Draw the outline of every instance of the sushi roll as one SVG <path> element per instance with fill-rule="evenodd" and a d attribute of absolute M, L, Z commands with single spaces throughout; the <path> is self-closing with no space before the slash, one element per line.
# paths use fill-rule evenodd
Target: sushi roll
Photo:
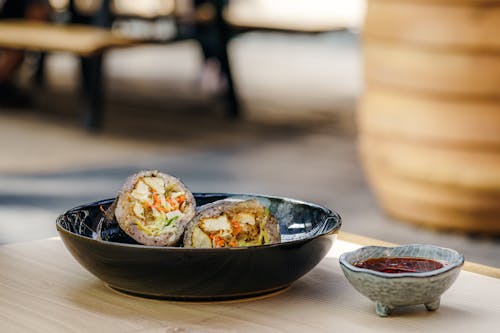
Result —
<path fill-rule="evenodd" d="M 187 224 L 195 215 L 196 205 L 193 195 L 181 181 L 174 177 L 157 171 L 141 171 L 129 177 L 123 186 L 115 202 L 114 214 L 121 229 L 136 241 L 144 245 L 163 246 L 171 246 L 176 244 L 181 237 Z"/>
<path fill-rule="evenodd" d="M 214 248 L 231 247 L 254 246 L 281 242 L 278 223 L 267 208 L 260 204 L 258 200 L 254 199 L 243 201 L 235 201 L 226 199 L 211 203 L 201 207 L 193 219 L 188 225 L 184 237 L 184 247 L 191 248 Z"/>

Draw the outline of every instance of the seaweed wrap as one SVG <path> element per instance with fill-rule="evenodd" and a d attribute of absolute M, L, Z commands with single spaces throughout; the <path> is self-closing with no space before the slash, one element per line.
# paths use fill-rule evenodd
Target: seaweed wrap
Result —
<path fill-rule="evenodd" d="M 145 245 L 162 246 L 171 246 L 176 244 L 181 237 L 187 224 L 195 215 L 196 205 L 193 195 L 180 180 L 172 176 L 156 171 L 141 171 L 129 177 L 123 186 L 115 202 L 114 214 L 121 229 L 138 242 Z"/>
<path fill-rule="evenodd" d="M 184 247 L 193 248 L 212 248 L 235 247 L 265 245 L 266 244 L 279 243 L 281 239 L 279 231 L 279 225 L 268 209 L 255 199 L 240 201 L 229 200 L 225 199 L 202 206 L 187 227 L 184 236 Z"/>

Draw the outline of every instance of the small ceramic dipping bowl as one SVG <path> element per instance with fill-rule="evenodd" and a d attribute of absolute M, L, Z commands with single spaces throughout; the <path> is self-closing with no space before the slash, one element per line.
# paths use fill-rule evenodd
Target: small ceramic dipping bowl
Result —
<path fill-rule="evenodd" d="M 412 244 L 394 247 L 366 246 L 351 252 L 343 253 L 338 260 L 347 279 L 357 291 L 374 301 L 376 313 L 380 316 L 388 316 L 393 308 L 420 304 L 424 304 L 428 311 L 438 310 L 440 303 L 440 295 L 450 287 L 457 277 L 464 262 L 464 256 L 454 250 L 431 245 Z M 381 272 L 381 263 L 385 263 L 386 270 Z M 395 263 L 399 260 L 399 266 Z M 371 266 L 365 264 L 371 262 Z"/>

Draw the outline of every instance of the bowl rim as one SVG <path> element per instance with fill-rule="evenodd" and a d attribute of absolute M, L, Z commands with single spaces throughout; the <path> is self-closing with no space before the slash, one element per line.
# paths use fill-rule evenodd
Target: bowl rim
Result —
<path fill-rule="evenodd" d="M 321 223 L 325 229 L 329 220 L 334 220 L 334 224 L 329 228 L 318 233 L 313 236 L 300 239 L 277 243 L 264 245 L 229 248 L 188 248 L 172 246 L 156 246 L 137 244 L 133 244 L 114 242 L 87 237 L 70 231 L 63 227 L 61 223 L 65 215 L 92 206 L 113 202 L 115 198 L 104 199 L 80 205 L 70 209 L 59 215 L 56 220 L 56 228 L 58 232 L 77 239 L 104 245 L 115 246 L 121 248 L 131 248 L 148 250 L 165 251 L 188 252 L 213 251 L 214 252 L 254 250 L 272 248 L 300 244 L 324 236 L 337 234 L 342 224 L 342 218 L 338 213 L 324 206 L 301 200 L 285 197 L 261 194 L 237 193 L 211 192 L 193 192 L 193 196 L 211 197 L 209 196 L 246 197 L 256 197 L 283 200 L 296 204 L 306 205 L 323 210 L 327 215 Z"/>
<path fill-rule="evenodd" d="M 462 266 L 463 266 L 465 260 L 464 255 L 453 249 L 430 244 L 402 244 L 404 245 L 392 246 L 364 246 L 355 250 L 343 253 L 339 256 L 339 262 L 341 266 L 355 273 L 363 273 L 389 279 L 394 278 L 404 278 L 408 277 L 419 278 L 426 278 L 436 276 L 453 270 Z M 424 272 L 387 273 L 381 272 L 365 268 L 356 267 L 347 260 L 348 255 L 353 255 L 367 249 L 390 249 L 403 248 L 405 247 L 429 247 L 446 251 L 453 253 L 457 257 L 454 261 L 443 265 L 443 267 L 435 270 Z M 410 256 L 410 258 L 417 258 L 432 259 L 424 257 Z"/>

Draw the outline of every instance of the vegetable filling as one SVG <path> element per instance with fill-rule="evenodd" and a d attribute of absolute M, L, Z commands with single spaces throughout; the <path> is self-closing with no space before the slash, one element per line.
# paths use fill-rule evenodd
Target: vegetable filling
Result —
<path fill-rule="evenodd" d="M 194 230 L 192 236 L 192 242 L 194 247 L 205 247 L 216 248 L 229 247 L 252 246 L 268 244 L 270 243 L 269 235 L 265 229 L 266 222 L 270 212 L 266 211 L 262 217 L 257 214 L 242 212 L 234 214 L 222 213 L 218 216 L 202 219 L 199 224 Z"/>
<path fill-rule="evenodd" d="M 177 184 L 165 184 L 165 181 L 160 177 L 141 177 L 137 182 L 129 198 L 133 203 L 132 209 L 134 216 L 138 218 L 135 223 L 139 229 L 151 236 L 157 236 L 165 232 L 174 232 L 177 227 L 176 221 L 183 215 L 186 205 L 186 197 L 185 192 L 178 188 Z"/>

